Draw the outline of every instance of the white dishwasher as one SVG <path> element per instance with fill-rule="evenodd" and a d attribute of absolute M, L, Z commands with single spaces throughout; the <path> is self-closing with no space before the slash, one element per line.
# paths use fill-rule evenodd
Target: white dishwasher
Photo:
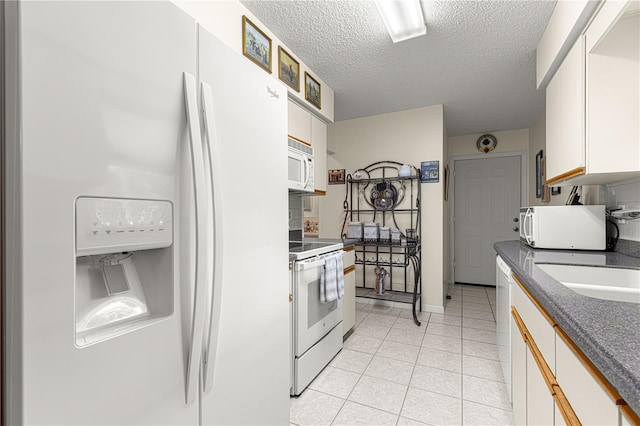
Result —
<path fill-rule="evenodd" d="M 498 355 L 501 363 L 502 370 L 510 401 L 512 400 L 511 390 L 511 344 L 510 340 L 511 332 L 511 288 L 513 281 L 510 268 L 502 258 L 498 255 L 496 259 L 496 335 Z"/>

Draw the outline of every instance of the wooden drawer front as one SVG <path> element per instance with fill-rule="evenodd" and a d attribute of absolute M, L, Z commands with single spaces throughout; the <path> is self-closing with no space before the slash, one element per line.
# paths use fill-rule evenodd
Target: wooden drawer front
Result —
<path fill-rule="evenodd" d="M 533 303 L 529 297 L 523 291 L 518 283 L 512 286 L 513 290 L 512 295 L 512 301 L 522 319 L 552 372 L 555 372 L 555 332 L 552 325 L 548 320 Z"/>
<path fill-rule="evenodd" d="M 346 251 L 346 249 L 343 253 L 343 260 L 344 268 L 346 269 L 350 266 L 355 264 L 355 250 Z"/>
<path fill-rule="evenodd" d="M 560 336 L 556 336 L 556 379 L 563 391 L 577 416 L 583 424 L 609 424 L 613 425 L 618 423 L 618 408 L 615 402 L 607 392 L 596 380 L 592 374 L 585 367 L 581 361 L 573 352 Z"/>

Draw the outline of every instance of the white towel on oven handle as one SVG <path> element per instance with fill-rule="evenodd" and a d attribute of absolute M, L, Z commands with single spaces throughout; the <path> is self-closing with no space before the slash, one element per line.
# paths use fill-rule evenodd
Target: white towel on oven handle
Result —
<path fill-rule="evenodd" d="M 338 276 L 343 274 L 342 268 L 338 268 L 338 262 L 342 257 L 341 253 L 338 255 L 331 255 L 326 257 L 325 260 L 324 273 L 321 274 L 320 297 L 321 303 L 334 301 L 342 297 L 343 293 L 341 294 L 339 287 L 339 280 Z"/>
<path fill-rule="evenodd" d="M 343 257 L 342 252 L 335 254 L 337 262 L 336 273 L 337 286 L 338 298 L 341 299 L 344 295 L 344 274 Z"/>

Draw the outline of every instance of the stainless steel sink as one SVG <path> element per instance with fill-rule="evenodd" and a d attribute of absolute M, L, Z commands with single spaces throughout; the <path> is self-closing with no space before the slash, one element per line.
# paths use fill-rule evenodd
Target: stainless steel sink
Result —
<path fill-rule="evenodd" d="M 636 303 L 640 303 L 640 270 L 569 265 L 551 264 L 536 264 L 540 269 L 570 289 L 580 294 L 590 297 L 602 299 Z"/>

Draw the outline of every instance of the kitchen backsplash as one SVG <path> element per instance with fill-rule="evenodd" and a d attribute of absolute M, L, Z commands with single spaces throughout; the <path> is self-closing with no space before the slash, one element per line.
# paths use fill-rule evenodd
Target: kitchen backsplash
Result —
<path fill-rule="evenodd" d="M 634 179 L 600 186 L 600 201 L 606 205 L 607 209 L 615 209 L 624 207 L 626 209 L 640 209 L 640 179 Z M 620 233 L 618 245 L 616 247 L 616 251 L 636 257 L 640 257 L 640 218 L 633 220 L 628 220 L 623 223 L 617 221 Z"/>
<path fill-rule="evenodd" d="M 289 194 L 289 241 L 302 241 L 303 233 L 303 198 L 298 194 Z"/>

